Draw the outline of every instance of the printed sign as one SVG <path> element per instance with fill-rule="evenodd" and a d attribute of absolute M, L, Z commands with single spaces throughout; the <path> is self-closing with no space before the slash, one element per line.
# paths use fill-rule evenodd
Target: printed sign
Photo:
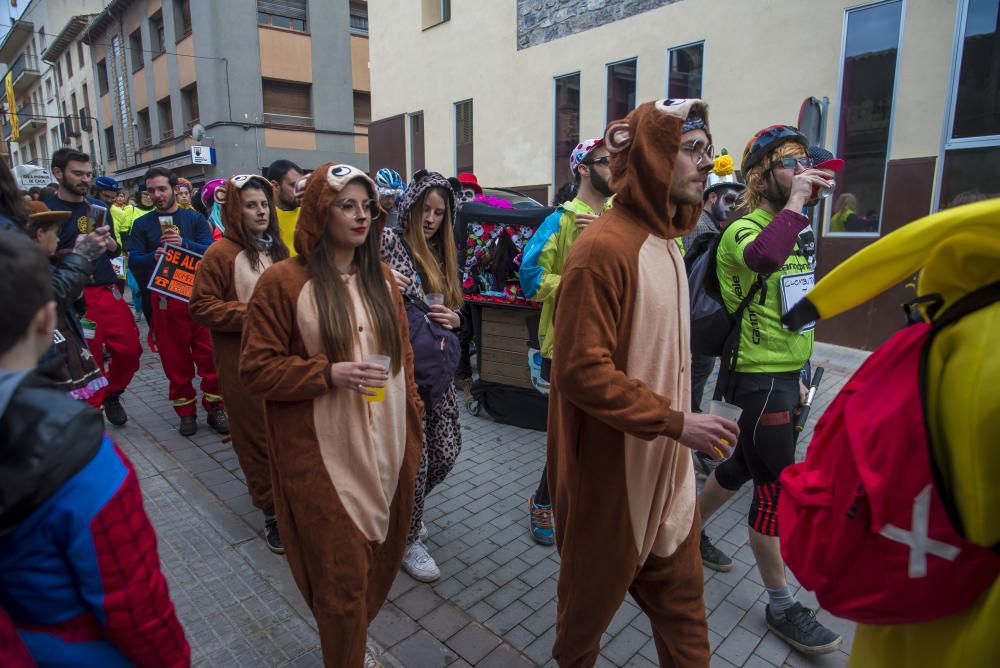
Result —
<path fill-rule="evenodd" d="M 189 303 L 192 294 L 196 270 L 203 256 L 198 253 L 168 244 L 164 246 L 165 252 L 159 258 L 151 279 L 148 285 L 148 289 L 166 296 Z"/>
<path fill-rule="evenodd" d="M 196 165 L 212 165 L 216 163 L 215 154 L 215 149 L 208 146 L 195 145 L 190 147 L 191 164 Z"/>
<path fill-rule="evenodd" d="M 780 281 L 782 305 L 782 313 L 785 314 L 801 300 L 815 286 L 815 275 L 812 271 L 802 273 L 784 275 L 780 277 Z M 816 327 L 814 322 L 800 329 L 799 333 L 810 331 Z"/>

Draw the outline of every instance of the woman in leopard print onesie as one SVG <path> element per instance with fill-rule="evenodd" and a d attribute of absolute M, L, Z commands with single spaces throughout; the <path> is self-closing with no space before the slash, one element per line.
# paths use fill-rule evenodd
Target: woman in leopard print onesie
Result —
<path fill-rule="evenodd" d="M 443 296 L 443 303 L 433 305 L 429 317 L 443 327 L 458 331 L 463 300 L 459 278 L 453 224 L 456 201 L 454 192 L 448 180 L 442 174 L 420 170 L 398 204 L 400 229 L 385 229 L 382 234 L 381 257 L 396 273 L 400 289 L 414 300 L 423 301 L 428 293 Z M 461 449 L 458 395 L 453 382 L 444 395 L 427 408 L 424 420 L 425 441 L 416 479 L 414 503 L 407 549 L 402 566 L 416 580 L 427 582 L 436 580 L 441 574 L 423 542 L 423 511 L 426 498 L 434 487 L 443 481 L 455 464 Z"/>

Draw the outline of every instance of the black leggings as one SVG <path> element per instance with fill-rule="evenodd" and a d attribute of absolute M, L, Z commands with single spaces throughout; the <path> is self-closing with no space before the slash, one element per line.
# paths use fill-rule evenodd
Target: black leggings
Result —
<path fill-rule="evenodd" d="M 740 437 L 731 457 L 716 468 L 715 475 L 720 486 L 734 492 L 751 479 L 754 484 L 754 494 L 748 517 L 749 526 L 767 536 L 777 536 L 777 502 L 779 490 L 778 479 L 784 468 L 794 462 L 795 450 L 794 420 L 799 401 L 799 372 L 774 374 L 735 374 L 730 402 L 744 409 L 739 421 Z"/>

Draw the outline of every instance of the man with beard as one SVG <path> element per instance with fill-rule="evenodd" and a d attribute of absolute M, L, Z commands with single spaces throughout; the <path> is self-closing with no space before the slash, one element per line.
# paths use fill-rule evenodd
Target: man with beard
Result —
<path fill-rule="evenodd" d="M 302 169 L 294 163 L 288 160 L 275 160 L 267 169 L 267 177 L 274 188 L 276 211 L 281 237 L 292 257 L 296 255 L 294 247 L 294 236 L 300 209 L 299 201 L 296 196 L 295 188 L 296 184 L 304 175 Z"/>
<path fill-rule="evenodd" d="M 229 433 L 228 418 L 220 394 L 217 375 L 212 353 L 210 332 L 206 327 L 196 324 L 189 313 L 187 302 L 157 293 L 149 293 L 152 309 L 152 328 L 159 350 L 161 363 L 169 382 L 169 396 L 180 419 L 180 434 L 190 436 L 197 432 L 196 396 L 192 383 L 196 374 L 200 374 L 204 408 L 208 415 L 207 423 L 219 434 Z M 146 172 L 145 182 L 156 210 L 136 220 L 130 236 L 129 256 L 132 269 L 141 285 L 148 285 L 158 257 L 164 253 L 168 243 L 203 255 L 212 241 L 212 234 L 207 219 L 196 211 L 178 206 L 175 198 L 176 176 L 166 169 L 155 167 Z"/>
<path fill-rule="evenodd" d="M 556 633 L 553 655 L 560 667 L 595 665 L 602 636 L 628 592 L 650 620 L 659 666 L 709 666 L 710 652 L 698 542 L 699 527 L 694 470 L 687 449 L 727 456 L 738 435 L 737 424 L 721 417 L 690 412 L 690 328 L 686 271 L 675 239 L 691 230 L 699 218 L 706 178 L 713 161 L 707 104 L 699 100 L 667 100 L 645 103 L 606 129 L 604 145 L 611 154 L 610 171 L 616 194 L 614 206 L 588 227 L 571 249 L 565 263 L 555 311 L 555 336 L 548 418 L 547 457 L 560 561 Z"/>
<path fill-rule="evenodd" d="M 110 423 L 119 426 L 126 424 L 127 415 L 121 403 L 120 397 L 139 368 L 141 351 L 138 328 L 117 284 L 118 277 L 111 260 L 121 254 L 121 250 L 113 234 L 109 239 L 107 252 L 96 260 L 92 282 L 84 288 L 83 295 L 86 306 L 85 317 L 95 323 L 95 337 L 87 339 L 90 352 L 107 377 L 108 385 L 95 393 L 87 402 L 102 411 Z M 59 184 L 57 193 L 44 202 L 52 211 L 69 211 L 70 215 L 61 226 L 58 250 L 67 252 L 73 249 L 80 234 L 89 234 L 95 225 L 112 226 L 113 221 L 108 209 L 101 201 L 88 196 L 92 171 L 89 155 L 65 147 L 52 155 L 52 172 Z M 110 354 L 109 367 L 104 368 L 104 350 Z M 95 216 L 104 216 L 102 221 L 95 220 Z"/>
<path fill-rule="evenodd" d="M 592 139 L 579 144 L 573 151 L 569 161 L 576 185 L 576 197 L 560 206 L 544 220 L 525 248 L 520 273 L 520 282 L 526 297 L 542 303 L 538 334 L 542 359 L 541 377 L 543 381 L 549 381 L 553 352 L 553 317 L 556 294 L 560 284 L 563 265 L 570 248 L 582 230 L 609 207 L 609 198 L 613 193 L 608 181 L 610 177 L 609 154 L 602 139 Z M 529 499 L 530 533 L 535 542 L 545 545 L 553 545 L 554 539 L 551 502 L 548 491 L 546 469 L 543 468 L 540 483 L 534 495 Z"/>

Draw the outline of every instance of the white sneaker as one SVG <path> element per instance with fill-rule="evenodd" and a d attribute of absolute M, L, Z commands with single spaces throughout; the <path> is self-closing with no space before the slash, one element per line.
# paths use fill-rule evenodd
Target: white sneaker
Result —
<path fill-rule="evenodd" d="M 427 539 L 429 533 L 426 524 L 421 520 L 421 525 L 419 530 L 418 535 L 419 540 L 423 541 Z"/>
<path fill-rule="evenodd" d="M 436 580 L 440 577 L 440 572 L 433 558 L 429 554 L 426 548 L 420 540 L 418 540 L 408 546 L 404 555 L 402 566 L 405 571 L 412 577 L 417 580 L 423 582 L 432 582 Z"/>
<path fill-rule="evenodd" d="M 364 659 L 364 668 L 383 668 L 383 664 L 375 657 L 380 654 L 372 645 L 367 644 Z"/>

